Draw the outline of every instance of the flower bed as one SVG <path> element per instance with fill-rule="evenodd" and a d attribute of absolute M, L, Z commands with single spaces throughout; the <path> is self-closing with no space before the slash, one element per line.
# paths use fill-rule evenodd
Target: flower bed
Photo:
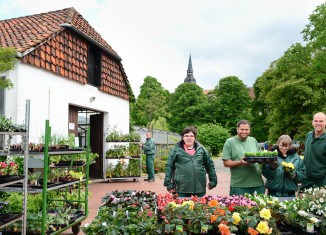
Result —
<path fill-rule="evenodd" d="M 172 194 L 156 195 L 152 192 L 128 191 L 115 191 L 106 195 L 103 199 L 103 206 L 100 207 L 98 214 L 93 222 L 84 226 L 82 229 L 86 235 L 99 234 L 209 234 L 220 234 L 224 235 L 237 234 L 248 234 L 252 235 L 263 234 L 282 234 L 285 230 L 289 233 L 292 229 L 293 234 L 305 234 L 312 227 L 311 234 L 326 234 L 326 205 L 325 201 L 326 187 L 307 190 L 301 196 L 291 200 L 286 200 L 282 201 L 277 198 L 264 195 L 260 195 L 230 196 L 226 197 L 212 196 L 184 198 L 179 198 Z"/>

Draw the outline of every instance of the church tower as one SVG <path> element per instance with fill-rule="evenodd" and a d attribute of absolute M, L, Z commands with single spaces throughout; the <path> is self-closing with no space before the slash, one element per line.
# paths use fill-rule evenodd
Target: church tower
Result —
<path fill-rule="evenodd" d="M 190 53 L 188 65 L 187 76 L 184 81 L 184 83 L 188 82 L 189 83 L 196 83 L 196 80 L 193 75 L 193 71 L 192 64 L 191 55 Z"/>

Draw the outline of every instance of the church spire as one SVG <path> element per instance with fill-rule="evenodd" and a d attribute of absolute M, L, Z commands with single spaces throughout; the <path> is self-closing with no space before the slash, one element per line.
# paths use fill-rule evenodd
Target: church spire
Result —
<path fill-rule="evenodd" d="M 188 65 L 187 76 L 184 81 L 184 83 L 188 82 L 191 83 L 196 83 L 196 80 L 193 75 L 193 71 L 192 64 L 191 55 L 190 53 Z"/>

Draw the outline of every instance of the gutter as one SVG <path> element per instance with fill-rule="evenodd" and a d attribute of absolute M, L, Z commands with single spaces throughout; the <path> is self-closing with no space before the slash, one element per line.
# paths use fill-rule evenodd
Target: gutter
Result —
<path fill-rule="evenodd" d="M 60 25 L 61 27 L 68 28 L 80 35 L 84 38 L 93 43 L 99 47 L 110 55 L 116 59 L 120 61 L 122 61 L 121 57 L 113 53 L 96 41 L 78 29 L 72 25 L 67 23 L 64 23 Z"/>

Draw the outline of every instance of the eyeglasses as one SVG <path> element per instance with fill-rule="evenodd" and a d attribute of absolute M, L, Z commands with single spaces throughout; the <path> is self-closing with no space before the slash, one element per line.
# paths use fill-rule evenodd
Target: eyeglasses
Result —
<path fill-rule="evenodd" d="M 279 145 L 279 148 L 289 149 L 289 146 L 287 145 Z"/>
<path fill-rule="evenodd" d="M 196 136 L 192 135 L 184 135 L 184 137 L 188 138 L 192 138 Z"/>

